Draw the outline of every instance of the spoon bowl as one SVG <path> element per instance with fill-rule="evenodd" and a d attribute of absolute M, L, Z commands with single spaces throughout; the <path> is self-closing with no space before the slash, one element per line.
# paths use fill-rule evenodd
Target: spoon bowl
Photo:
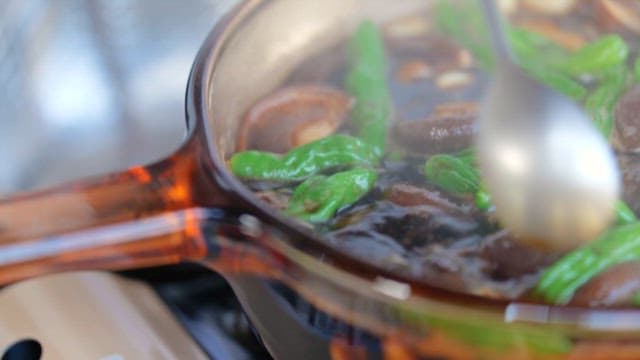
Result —
<path fill-rule="evenodd" d="M 609 225 L 613 215 L 620 188 L 619 174 L 613 153 L 603 136 L 598 133 L 582 109 L 570 99 L 538 83 L 508 61 L 499 65 L 481 110 L 479 134 L 477 140 L 479 163 L 485 183 L 494 203 L 499 221 L 525 242 L 554 250 L 568 250 L 593 239 Z"/>
<path fill-rule="evenodd" d="M 497 58 L 497 64 L 493 81 L 489 88 L 480 113 L 479 130 L 476 141 L 480 169 L 486 186 L 492 198 L 499 221 L 522 241 L 538 247 L 556 251 L 566 251 L 592 240 L 605 230 L 612 220 L 620 190 L 620 177 L 614 155 L 606 140 L 596 129 L 585 112 L 571 99 L 541 84 L 529 76 L 514 63 L 496 5 L 494 0 L 482 0 Z"/>

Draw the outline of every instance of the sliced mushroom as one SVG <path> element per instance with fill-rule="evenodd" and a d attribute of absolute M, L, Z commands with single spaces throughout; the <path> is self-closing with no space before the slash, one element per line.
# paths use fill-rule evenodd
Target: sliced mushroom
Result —
<path fill-rule="evenodd" d="M 640 150 L 640 85 L 636 85 L 621 97 L 616 106 L 614 116 L 615 123 L 614 142 L 617 148 L 622 151 L 633 152 Z"/>
<path fill-rule="evenodd" d="M 619 154 L 618 159 L 619 167 L 622 173 L 623 185 L 623 199 L 636 214 L 640 214 L 640 155 L 636 154 Z"/>
<path fill-rule="evenodd" d="M 566 14 L 571 11 L 578 1 L 576 0 L 524 0 L 523 2 L 526 7 L 531 10 L 537 12 L 542 13 L 546 15 L 562 15 Z"/>
<path fill-rule="evenodd" d="M 490 267 L 484 270 L 497 280 L 502 280 L 533 273 L 552 263 L 557 256 L 522 245 L 521 242 L 514 240 L 512 236 L 505 230 L 501 230 L 486 237 L 483 242 L 482 251 L 482 256 Z"/>
<path fill-rule="evenodd" d="M 418 59 L 427 64 L 434 73 L 438 73 L 468 67 L 473 60 L 468 51 L 461 47 L 450 39 L 441 35 L 431 34 L 425 37 L 397 39 L 391 38 L 388 42 L 389 48 L 398 59 L 399 64 L 405 64 L 411 61 Z"/>
<path fill-rule="evenodd" d="M 475 122 L 478 111 L 477 103 L 467 102 L 457 102 L 437 106 L 433 113 L 428 118 L 415 121 L 404 121 L 396 123 L 394 130 L 396 142 L 410 150 L 421 153 L 438 153 L 456 151 L 470 146 L 474 135 L 477 131 Z"/>
<path fill-rule="evenodd" d="M 586 44 L 586 39 L 578 33 L 567 31 L 559 27 L 555 24 L 547 20 L 533 20 L 529 21 L 525 21 L 519 25 L 523 28 L 542 35 L 548 38 L 566 49 L 574 51 L 579 49 Z"/>
<path fill-rule="evenodd" d="M 403 183 L 398 183 L 391 186 L 387 193 L 387 199 L 396 204 L 407 207 L 418 206 L 433 206 L 443 210 L 444 212 L 453 213 L 467 213 L 471 212 L 472 207 L 458 204 L 450 199 L 439 191 L 415 186 Z"/>
<path fill-rule="evenodd" d="M 517 10 L 518 6 L 518 0 L 498 0 L 498 4 L 501 12 L 504 14 L 508 15 L 513 13 Z"/>
<path fill-rule="evenodd" d="M 257 102 L 248 112 L 243 119 L 237 140 L 237 151 L 252 149 L 282 153 L 287 151 L 294 147 L 310 142 L 331 134 L 342 124 L 352 104 L 352 99 L 340 90 L 324 86 L 296 86 L 282 89 L 268 95 Z"/>
<path fill-rule="evenodd" d="M 597 2 L 596 13 L 598 17 L 598 21 L 606 30 L 613 30 L 617 27 L 621 26 L 630 30 L 636 33 L 640 33 L 640 5 L 637 1 L 621 0 L 598 0 Z"/>
<path fill-rule="evenodd" d="M 399 38 L 404 38 L 422 36 L 428 33 L 431 27 L 431 24 L 425 16 L 411 15 L 410 16 L 402 17 L 389 22 L 385 27 L 385 34 L 390 37 Z"/>
<path fill-rule="evenodd" d="M 433 73 L 432 69 L 425 61 L 414 59 L 407 62 L 400 67 L 396 73 L 396 77 L 400 82 L 405 83 L 409 83 L 418 81 L 426 79 L 430 77 Z"/>
<path fill-rule="evenodd" d="M 459 89 L 457 88 L 465 87 L 469 85 L 474 81 L 474 77 L 470 73 L 462 71 L 455 70 L 443 73 L 436 78 L 436 85 L 439 89 L 444 90 Z"/>
<path fill-rule="evenodd" d="M 258 198 L 278 211 L 282 211 L 287 208 L 288 204 L 291 194 L 287 192 L 274 190 L 266 190 L 264 191 L 256 192 L 255 194 Z"/>
<path fill-rule="evenodd" d="M 640 261 L 629 261 L 611 267 L 593 278 L 577 290 L 570 304 L 585 306 L 617 306 L 630 305 L 631 298 L 640 290 Z"/>

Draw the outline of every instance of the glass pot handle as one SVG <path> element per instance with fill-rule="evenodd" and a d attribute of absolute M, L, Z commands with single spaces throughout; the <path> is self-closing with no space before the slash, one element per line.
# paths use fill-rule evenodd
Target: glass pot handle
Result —
<path fill-rule="evenodd" d="M 184 148 L 170 158 L 145 167 L 133 167 L 121 173 L 64 185 L 47 190 L 18 196 L 0 201 L 0 285 L 41 274 L 74 269 L 119 269 L 175 263 L 186 260 L 200 260 L 206 256 L 208 248 L 201 230 L 209 224 L 217 222 L 220 212 L 200 208 L 195 199 L 202 200 L 197 192 L 208 186 L 213 198 L 224 198 L 214 184 L 203 184 L 202 165 L 189 149 Z M 204 199 L 212 204 L 216 199 Z"/>

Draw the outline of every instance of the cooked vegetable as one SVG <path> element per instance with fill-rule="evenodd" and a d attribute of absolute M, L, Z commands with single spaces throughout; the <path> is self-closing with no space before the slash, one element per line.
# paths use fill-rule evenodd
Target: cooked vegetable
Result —
<path fill-rule="evenodd" d="M 636 33 L 640 33 L 640 20 L 639 5 L 637 1 L 619 0 L 598 0 L 597 3 L 598 7 L 596 12 L 599 22 L 603 24 L 606 28 L 613 29 L 622 27 Z"/>
<path fill-rule="evenodd" d="M 525 70 L 534 78 L 553 89 L 563 94 L 572 98 L 577 101 L 582 99 L 587 93 L 587 89 L 578 82 L 574 80 L 569 76 L 559 71 L 557 71 L 533 64 L 531 65 L 524 65 Z"/>
<path fill-rule="evenodd" d="M 640 118 L 638 114 L 640 110 L 640 84 L 636 84 L 622 96 L 615 106 L 614 112 L 616 148 L 626 152 L 637 152 L 640 148 Z"/>
<path fill-rule="evenodd" d="M 378 28 L 371 21 L 365 21 L 358 28 L 349 42 L 348 61 L 348 70 L 345 81 L 345 88 L 355 98 L 356 102 L 352 112 L 352 121 L 355 125 L 357 136 L 372 146 L 378 156 L 384 154 L 387 133 L 388 121 L 391 111 L 391 100 L 386 81 L 386 57 L 383 43 Z"/>
<path fill-rule="evenodd" d="M 439 1 L 435 8 L 435 22 L 438 28 L 442 33 L 446 34 L 472 52 L 473 56 L 483 69 L 488 70 L 493 68 L 495 60 L 492 48 L 489 41 L 489 36 L 488 29 L 478 5 L 474 2 L 467 1 L 462 4 L 453 4 L 449 1 Z"/>
<path fill-rule="evenodd" d="M 635 294 L 634 294 L 631 300 L 632 305 L 636 306 L 640 306 L 640 291 L 639 291 Z"/>
<path fill-rule="evenodd" d="M 635 214 L 640 214 L 640 186 L 637 185 L 640 184 L 640 154 L 628 153 L 620 153 L 618 156 L 618 164 L 621 171 L 622 179 L 622 199 Z"/>
<path fill-rule="evenodd" d="M 636 222 L 638 219 L 635 214 L 624 201 L 617 201 L 615 206 L 616 216 L 616 221 L 618 225 L 622 225 L 629 224 Z"/>
<path fill-rule="evenodd" d="M 358 166 L 374 166 L 379 159 L 372 147 L 357 138 L 340 134 L 324 138 L 293 149 L 283 156 L 272 153 L 257 151 L 247 151 L 234 154 L 230 160 L 230 167 L 233 174 L 243 179 L 279 181 L 298 181 L 327 170 L 341 167 Z"/>
<path fill-rule="evenodd" d="M 292 86 L 281 89 L 266 96 L 253 105 L 243 118 L 238 135 L 236 150 L 241 151 L 249 149 L 280 153 L 285 153 L 293 148 L 319 139 L 334 133 L 341 125 L 345 119 L 351 105 L 351 99 L 342 91 L 326 86 L 318 86 L 307 85 L 303 86 Z"/>
<path fill-rule="evenodd" d="M 584 68 L 596 67 L 594 64 L 584 61 L 585 53 L 602 49 L 612 50 L 617 43 L 604 42 L 604 45 L 598 43 L 594 50 L 587 48 L 584 55 L 581 54 L 574 59 L 567 54 L 562 48 L 540 35 L 524 29 L 513 28 L 508 30 L 509 41 L 517 62 L 532 76 L 548 86 L 577 100 L 583 98 L 587 91 L 585 87 L 571 78 L 571 74 L 566 72 L 567 61 L 575 62 L 577 66 Z M 482 67 L 486 69 L 492 69 L 495 63 L 495 58 L 489 40 L 488 30 L 477 4 L 466 2 L 462 6 L 443 1 L 436 6 L 436 22 L 440 31 L 452 37 L 462 45 L 471 51 Z M 610 61 L 620 54 L 610 51 L 612 55 L 602 58 L 596 65 Z M 457 20 L 465 19 L 464 23 Z"/>
<path fill-rule="evenodd" d="M 545 19 L 538 18 L 519 22 L 518 26 L 531 32 L 538 34 L 556 44 L 569 51 L 576 51 L 586 44 L 587 40 L 583 34 L 577 33 L 562 27 L 551 19 Z"/>
<path fill-rule="evenodd" d="M 566 304 L 572 297 L 575 291 L 593 277 L 609 267 L 627 261 L 640 260 L 640 223 L 636 222 L 631 224 L 615 227 L 591 243 L 568 254 L 545 271 L 536 288 L 536 293 L 550 303 L 559 304 Z"/>
<path fill-rule="evenodd" d="M 626 86 L 626 68 L 623 66 L 618 66 L 605 73 L 610 76 L 605 76 L 598 87 L 585 99 L 585 109 L 591 117 L 599 131 L 607 138 L 609 138 L 614 124 L 614 110 L 616 103 Z"/>
<path fill-rule="evenodd" d="M 575 7 L 579 0 L 524 0 L 524 5 L 530 9 L 534 11 L 550 15 L 556 15 L 554 16 L 564 15 L 571 11 Z"/>
<path fill-rule="evenodd" d="M 429 158 L 425 164 L 424 171 L 427 180 L 436 185 L 448 191 L 459 193 L 473 193 L 478 191 L 480 178 L 476 169 L 468 163 L 454 156 L 445 154 L 438 154 Z"/>
<path fill-rule="evenodd" d="M 521 28 L 509 28 L 507 33 L 512 52 L 519 61 L 526 64 L 535 65 L 548 68 L 550 67 L 557 70 L 561 69 L 568 56 L 568 52 L 560 46 L 546 37 L 535 32 Z"/>
<path fill-rule="evenodd" d="M 448 152 L 463 148 L 469 147 L 477 130 L 475 122 L 477 117 L 477 104 L 468 102 L 457 102 L 437 106 L 428 117 L 419 120 L 398 122 L 394 127 L 394 134 L 396 139 L 404 147 L 416 152 L 430 154 Z"/>
<path fill-rule="evenodd" d="M 584 27 L 586 7 L 576 16 L 546 18 L 520 3 L 510 20 L 508 35 L 515 61 L 535 79 L 579 101 L 603 135 L 615 144 L 624 182 L 622 199 L 616 203 L 616 225 L 592 243 L 568 254 L 552 253 L 522 245 L 493 218 L 491 196 L 483 185 L 473 146 L 478 101 L 489 76 L 481 70 L 490 70 L 495 61 L 483 17 L 476 1 L 440 2 L 434 10 L 438 32 L 424 26 L 431 20 L 414 13 L 416 29 L 396 31 L 390 25 L 383 39 L 373 22 L 363 21 L 348 41 L 300 64 L 280 89 L 258 102 L 252 124 L 290 124 L 284 133 L 269 125 L 252 135 L 248 150 L 229 159 L 232 170 L 278 211 L 307 222 L 331 244 L 386 269 L 416 277 L 432 285 L 492 298 L 517 299 L 533 293 L 553 304 L 578 304 L 590 306 L 640 305 L 640 282 L 635 275 L 640 265 L 640 224 L 634 212 L 640 212 L 640 93 L 640 56 L 634 63 L 628 62 L 628 53 L 637 55 L 639 44 L 608 33 L 600 25 Z M 284 91 L 291 88 L 326 87 L 343 85 L 344 95 L 317 98 L 306 93 Z M 299 146 L 294 146 L 339 130 L 351 135 L 334 135 Z M 393 100 L 395 108 L 393 129 L 386 144 Z M 297 124 L 319 123 L 300 133 Z M 502 344 L 492 337 L 486 339 L 488 344 Z M 332 121 L 344 117 L 346 127 Z"/>
<path fill-rule="evenodd" d="M 626 61 L 629 51 L 626 42 L 617 34 L 602 37 L 584 46 L 576 52 L 570 55 L 564 65 L 567 72 L 576 76 L 585 74 L 596 75 L 600 74 L 618 65 L 622 64 Z"/>
<path fill-rule="evenodd" d="M 640 290 L 640 261 L 628 261 L 610 267 L 601 273 L 591 279 L 577 290 L 571 301 L 571 304 L 586 306 L 627 306 L 632 305 L 632 299 L 634 294 Z"/>
<path fill-rule="evenodd" d="M 363 168 L 356 168 L 328 176 L 318 175 L 311 177 L 296 188 L 290 201 L 285 213 L 311 222 L 323 222 L 331 219 L 338 210 L 355 202 L 368 192 L 373 186 L 377 178 L 375 171 Z"/>
<path fill-rule="evenodd" d="M 481 187 L 475 194 L 474 196 L 475 204 L 478 209 L 486 211 L 491 209 L 493 205 L 491 202 L 491 197 L 489 193 Z"/>

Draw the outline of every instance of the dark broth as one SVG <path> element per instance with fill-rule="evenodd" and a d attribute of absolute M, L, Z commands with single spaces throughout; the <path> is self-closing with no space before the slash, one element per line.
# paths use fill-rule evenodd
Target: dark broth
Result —
<path fill-rule="evenodd" d="M 454 110 L 474 118 L 477 110 L 473 105 L 478 102 L 489 79 L 487 73 L 481 70 L 468 51 L 436 30 L 405 36 L 392 36 L 391 24 L 382 28 L 388 63 L 387 81 L 392 97 L 393 107 L 387 144 L 387 153 L 377 168 L 378 179 L 373 189 L 355 203 L 339 210 L 330 221 L 312 225 L 315 231 L 334 246 L 377 265 L 421 279 L 445 288 L 497 298 L 519 298 L 528 296 L 538 280 L 542 271 L 559 258 L 560 254 L 539 251 L 514 241 L 510 234 L 498 226 L 490 211 L 482 211 L 476 207 L 473 196 L 449 193 L 426 180 L 421 168 L 430 155 L 440 152 L 450 153 L 468 148 L 470 139 L 457 139 L 443 151 L 420 148 L 420 142 L 412 138 L 411 129 L 403 133 L 401 124 L 424 121 L 438 111 L 438 106 L 454 104 Z M 615 28 L 609 23 L 603 24 L 594 2 L 585 0 L 569 16 L 551 17 L 524 9 L 512 15 L 512 20 L 517 24 L 537 31 L 549 24 L 566 37 L 568 46 L 576 39 L 587 42 L 611 31 L 618 31 L 628 43 L 631 54 L 637 54 L 638 35 L 623 27 Z M 319 85 L 342 89 L 345 75 L 346 44 L 340 44 L 319 55 L 307 60 L 293 72 L 283 87 Z M 627 149 L 618 149 L 625 181 L 625 200 L 635 212 L 640 211 L 640 192 L 637 185 L 640 181 L 640 157 Z M 247 183 L 261 198 L 280 210 L 284 208 L 296 184 L 285 185 L 254 181 Z M 351 133 L 349 117 L 335 132 Z M 582 83 L 590 90 L 594 85 L 586 77 Z M 640 108 L 640 90 L 637 99 Z"/>

